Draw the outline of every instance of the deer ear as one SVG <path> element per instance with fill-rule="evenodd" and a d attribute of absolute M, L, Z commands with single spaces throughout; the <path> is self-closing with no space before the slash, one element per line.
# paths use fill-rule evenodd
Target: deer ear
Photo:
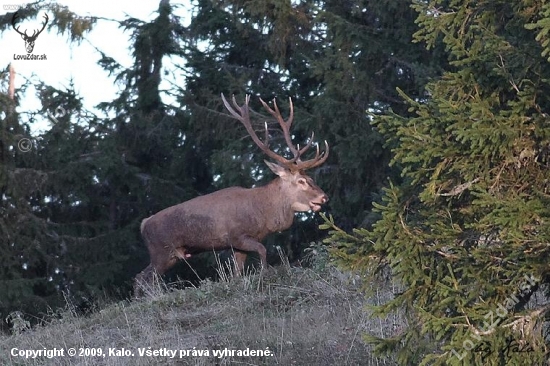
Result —
<path fill-rule="evenodd" d="M 282 178 L 283 178 L 287 177 L 290 173 L 291 172 L 287 169 L 275 163 L 270 162 L 266 160 L 264 160 L 264 161 L 270 170 L 277 175 Z"/>

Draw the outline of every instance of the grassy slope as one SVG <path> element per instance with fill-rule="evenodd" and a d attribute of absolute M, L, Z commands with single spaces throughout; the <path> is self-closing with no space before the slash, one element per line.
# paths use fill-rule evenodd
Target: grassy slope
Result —
<path fill-rule="evenodd" d="M 113 304 L 86 317 L 77 317 L 70 314 L 43 327 L 39 327 L 9 337 L 0 336 L 0 365 L 227 365 L 231 364 L 250 365 L 394 365 L 388 360 L 378 360 L 370 356 L 369 347 L 362 342 L 361 332 L 381 332 L 386 325 L 376 318 L 370 319 L 364 308 L 368 303 L 360 293 L 357 278 L 342 273 L 332 268 L 321 271 L 281 266 L 269 270 L 261 276 L 256 274 L 214 283 L 205 281 L 200 287 L 167 292 L 157 291 L 143 300 Z M 105 354 L 111 347 L 124 348 L 134 353 L 135 357 L 69 357 L 25 359 L 21 357 L 10 357 L 10 351 L 14 346 L 20 349 L 65 348 L 101 348 Z M 210 357 L 177 356 L 173 359 L 166 357 L 138 357 L 138 347 L 164 348 L 175 350 L 209 350 Z M 214 357 L 211 350 L 224 348 L 266 350 L 267 346 L 274 355 L 269 357 Z"/>

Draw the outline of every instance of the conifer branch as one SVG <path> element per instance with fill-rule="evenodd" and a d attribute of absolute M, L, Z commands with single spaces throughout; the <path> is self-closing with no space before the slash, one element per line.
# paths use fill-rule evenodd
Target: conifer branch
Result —
<path fill-rule="evenodd" d="M 446 193 L 437 194 L 440 196 L 453 196 L 457 195 L 470 188 L 473 184 L 477 183 L 480 179 L 479 178 L 475 178 L 475 179 L 469 182 L 456 186 L 450 191 Z"/>

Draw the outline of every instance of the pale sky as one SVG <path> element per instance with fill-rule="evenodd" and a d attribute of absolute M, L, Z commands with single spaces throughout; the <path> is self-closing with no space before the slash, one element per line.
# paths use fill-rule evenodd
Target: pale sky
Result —
<path fill-rule="evenodd" d="M 101 55 L 85 40 L 80 44 L 69 44 L 67 35 L 59 35 L 54 31 L 41 33 L 35 43 L 33 55 L 47 54 L 47 60 L 14 60 L 14 54 L 26 54 L 25 43 L 19 34 L 11 28 L 0 34 L 0 68 L 4 69 L 12 62 L 17 73 L 15 85 L 17 90 L 24 82 L 24 78 L 35 74 L 35 80 L 42 80 L 46 84 L 61 89 L 68 84 L 72 76 L 76 91 L 83 98 L 86 108 L 91 109 L 99 103 L 114 100 L 117 90 L 112 77 L 96 64 Z M 157 15 L 159 0 L 135 1 L 109 1 L 61 0 L 56 3 L 68 6 L 70 10 L 82 16 L 91 15 L 124 21 L 127 15 L 146 21 L 154 19 Z M 130 67 L 132 63 L 129 34 L 118 27 L 118 23 L 99 19 L 91 33 L 86 33 L 85 38 L 96 47 L 125 67 Z M 41 108 L 36 96 L 36 90 L 27 90 L 27 94 L 19 107 L 18 111 Z M 37 18 L 21 21 L 21 29 L 29 28 L 28 34 L 32 34 L 32 29 L 40 28 L 44 13 L 48 12 L 47 5 L 39 14 Z M 16 0 L 0 0 L 0 14 L 14 11 L 13 6 L 24 2 Z M 190 7 L 186 5 L 175 12 L 182 17 L 189 13 Z M 33 126 L 32 131 L 42 130 L 45 126 Z M 183 2 L 189 4 L 186 0 L 172 1 L 172 4 Z M 168 88 L 168 84 L 160 86 Z M 53 18 L 50 13 L 50 23 Z M 177 82 L 181 85 L 182 81 Z"/>

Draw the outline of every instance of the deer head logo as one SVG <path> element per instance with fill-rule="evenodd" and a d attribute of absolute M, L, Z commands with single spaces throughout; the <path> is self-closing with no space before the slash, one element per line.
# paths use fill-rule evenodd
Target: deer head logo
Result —
<path fill-rule="evenodd" d="M 15 24 L 18 17 L 19 19 L 18 12 L 15 12 L 12 18 L 12 25 L 15 31 L 21 35 L 25 42 L 25 46 L 27 53 L 31 54 L 34 48 L 35 42 L 38 36 L 45 28 L 47 24 L 49 19 L 47 14 L 44 14 L 45 22 L 40 30 L 36 29 L 34 30 L 32 35 L 28 35 L 26 29 L 23 33 L 19 29 Z"/>

